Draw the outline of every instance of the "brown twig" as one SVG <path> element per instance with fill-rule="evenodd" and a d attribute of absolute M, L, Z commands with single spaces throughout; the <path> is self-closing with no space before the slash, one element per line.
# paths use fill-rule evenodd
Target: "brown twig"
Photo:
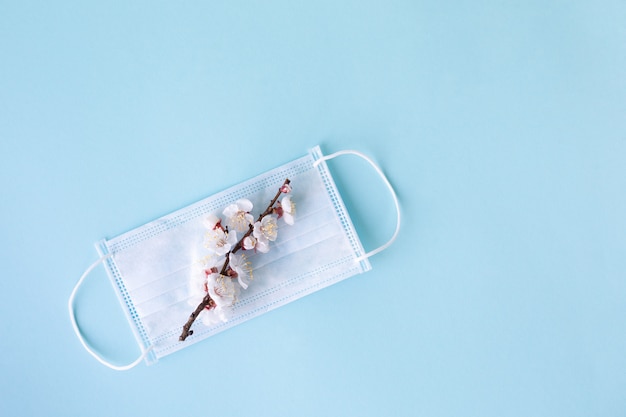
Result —
<path fill-rule="evenodd" d="M 193 334 L 193 330 L 190 329 L 192 325 L 203 310 L 208 307 L 209 309 L 215 307 L 215 302 L 208 293 L 207 293 L 200 304 L 196 308 L 189 317 L 183 328 L 181 335 L 179 337 L 179 341 L 184 341 L 189 336 Z M 225 275 L 226 272 L 229 265 L 229 255 L 238 251 L 242 248 L 244 239 L 250 236 L 254 229 L 254 225 L 251 224 L 248 231 L 244 235 L 236 244 L 234 248 L 225 255 L 225 262 L 219 275 Z M 282 193 L 283 187 L 290 184 L 290 180 L 286 179 L 275 196 L 271 201 L 265 211 L 258 217 L 257 221 L 261 221 L 266 216 L 273 212 L 274 206 Z"/>

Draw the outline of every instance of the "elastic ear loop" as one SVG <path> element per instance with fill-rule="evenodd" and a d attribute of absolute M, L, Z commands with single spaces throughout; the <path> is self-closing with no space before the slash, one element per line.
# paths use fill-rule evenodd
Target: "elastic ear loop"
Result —
<path fill-rule="evenodd" d="M 313 167 L 317 167 L 322 161 L 326 161 L 342 155 L 350 154 L 358 156 L 368 162 L 382 179 L 389 190 L 395 205 L 397 218 L 396 228 L 391 238 L 383 245 L 361 256 L 356 258 L 357 263 L 364 260 L 388 248 L 396 239 L 400 231 L 401 219 L 401 214 L 399 202 L 395 191 L 385 175 L 378 165 L 370 158 L 363 153 L 353 150 L 343 150 L 320 158 L 313 163 Z"/>
<path fill-rule="evenodd" d="M 111 369 L 119 371 L 122 371 L 130 369 L 141 363 L 153 348 L 152 346 L 143 351 L 140 357 L 128 365 L 115 365 L 109 362 L 104 359 L 88 345 L 81 332 L 76 321 L 74 310 L 74 300 L 78 290 L 89 273 L 102 262 L 112 256 L 112 254 L 108 254 L 103 256 L 87 268 L 76 284 L 69 298 L 68 303 L 69 314 L 73 329 L 82 345 L 88 353 L 92 355 L 97 361 Z"/>

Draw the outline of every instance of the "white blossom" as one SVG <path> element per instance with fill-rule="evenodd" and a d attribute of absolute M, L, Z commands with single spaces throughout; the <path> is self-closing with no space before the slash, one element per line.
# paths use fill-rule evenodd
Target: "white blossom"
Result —
<path fill-rule="evenodd" d="M 247 261 L 245 255 L 239 255 L 231 253 L 229 256 L 229 265 L 232 270 L 237 274 L 237 279 L 240 285 L 243 289 L 247 289 L 249 283 L 252 278 L 252 270 L 250 262 Z"/>
<path fill-rule="evenodd" d="M 239 232 L 246 232 L 254 221 L 253 217 L 250 213 L 253 207 L 253 205 L 251 201 L 247 199 L 241 199 L 223 209 L 223 214 L 226 218 L 226 225 L 231 228 Z"/>
<path fill-rule="evenodd" d="M 208 231 L 205 236 L 205 247 L 210 251 L 214 253 L 219 256 L 222 256 L 229 252 L 237 243 L 237 236 L 235 231 L 226 232 L 226 231 L 220 228 L 216 228 Z"/>
<path fill-rule="evenodd" d="M 244 238 L 242 245 L 245 250 L 249 250 L 254 249 L 257 243 L 257 239 L 253 236 L 251 235 Z"/>
<path fill-rule="evenodd" d="M 275 241 L 277 237 L 278 229 L 276 218 L 273 216 L 269 215 L 264 217 L 261 221 L 256 222 L 254 225 L 253 235 L 257 240 L 266 242 L 269 241 Z"/>
<path fill-rule="evenodd" d="M 291 200 L 290 196 L 286 196 L 281 199 L 282 216 L 286 224 L 290 225 L 294 225 L 295 207 L 295 203 Z"/>
<path fill-rule="evenodd" d="M 207 291 L 215 303 L 217 309 L 232 306 L 236 300 L 237 290 L 230 277 L 225 276 L 218 273 L 212 273 L 207 276 Z"/>
<path fill-rule="evenodd" d="M 269 240 L 263 239 L 265 240 L 260 240 L 254 237 L 254 235 L 250 235 L 245 238 L 242 245 L 245 250 L 249 250 L 254 249 L 259 252 L 263 253 L 267 253 L 269 250 Z"/>

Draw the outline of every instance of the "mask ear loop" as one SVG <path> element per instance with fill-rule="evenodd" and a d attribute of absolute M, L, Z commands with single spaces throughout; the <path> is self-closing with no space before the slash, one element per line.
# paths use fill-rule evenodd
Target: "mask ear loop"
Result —
<path fill-rule="evenodd" d="M 363 159 L 371 165 L 384 182 L 389 190 L 393 200 L 396 210 L 397 219 L 396 228 L 391 238 L 383 245 L 355 259 L 359 262 L 368 258 L 386 249 L 396 240 L 400 230 L 401 220 L 401 214 L 399 202 L 395 191 L 385 175 L 378 165 L 370 158 L 361 152 L 353 150 L 343 150 L 320 158 L 313 163 L 313 167 L 317 167 L 322 161 L 326 161 L 334 158 L 338 156 L 350 154 L 355 155 Z"/>
<path fill-rule="evenodd" d="M 88 345 L 81 332 L 76 321 L 74 310 L 74 300 L 78 290 L 82 284 L 84 280 L 94 268 L 104 261 L 112 256 L 112 254 L 107 254 L 100 258 L 85 270 L 75 286 L 69 298 L 68 303 L 69 314 L 73 329 L 82 345 L 88 353 L 92 355 L 97 361 L 111 369 L 119 371 L 122 371 L 130 369 L 141 363 L 153 348 L 152 346 L 143 351 L 140 357 L 128 365 L 115 365 L 104 359 Z"/>

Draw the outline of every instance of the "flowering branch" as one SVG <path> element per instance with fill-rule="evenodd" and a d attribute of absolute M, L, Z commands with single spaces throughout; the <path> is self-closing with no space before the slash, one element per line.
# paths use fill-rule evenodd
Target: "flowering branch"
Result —
<path fill-rule="evenodd" d="M 273 207 L 276 203 L 281 194 L 290 191 L 290 180 L 286 179 L 283 184 L 278 191 L 274 198 L 272 199 L 267 208 L 263 213 L 258 216 L 257 222 L 260 222 L 266 216 L 273 213 L 275 209 Z M 244 240 L 252 234 L 254 230 L 254 224 L 251 224 L 248 230 L 244 236 L 239 240 L 235 246 L 231 251 L 231 253 L 235 253 L 243 247 Z M 229 262 L 228 263 L 228 257 L 222 269 L 222 274 L 225 272 Z"/>
<path fill-rule="evenodd" d="M 252 221 L 253 217 L 249 213 L 252 208 L 252 203 L 248 200 L 243 199 L 225 209 L 223 214 L 229 217 L 227 227 L 222 226 L 221 220 L 214 216 L 210 216 L 205 223 L 211 231 L 210 249 L 219 256 L 225 256 L 224 262 L 219 273 L 215 265 L 205 270 L 206 279 L 204 286 L 206 293 L 202 300 L 191 314 L 183 327 L 179 341 L 184 341 L 189 336 L 193 334 L 192 326 L 200 314 L 207 310 L 216 310 L 231 306 L 234 301 L 235 287 L 231 282 L 233 278 L 237 278 L 242 288 L 246 289 L 248 285 L 241 277 L 250 271 L 245 271 L 246 265 L 241 259 L 234 256 L 240 250 L 254 249 L 263 252 L 269 251 L 269 241 L 275 240 L 277 235 L 275 218 L 271 214 L 284 218 L 287 224 L 293 224 L 294 206 L 289 197 L 284 197 L 282 203 L 278 201 L 280 195 L 291 191 L 290 180 L 286 179 L 264 212 L 260 214 L 256 222 Z M 235 243 L 231 237 L 236 235 L 236 231 L 243 231 L 247 229 L 246 233 Z M 229 226 L 236 230 L 229 232 Z"/>

